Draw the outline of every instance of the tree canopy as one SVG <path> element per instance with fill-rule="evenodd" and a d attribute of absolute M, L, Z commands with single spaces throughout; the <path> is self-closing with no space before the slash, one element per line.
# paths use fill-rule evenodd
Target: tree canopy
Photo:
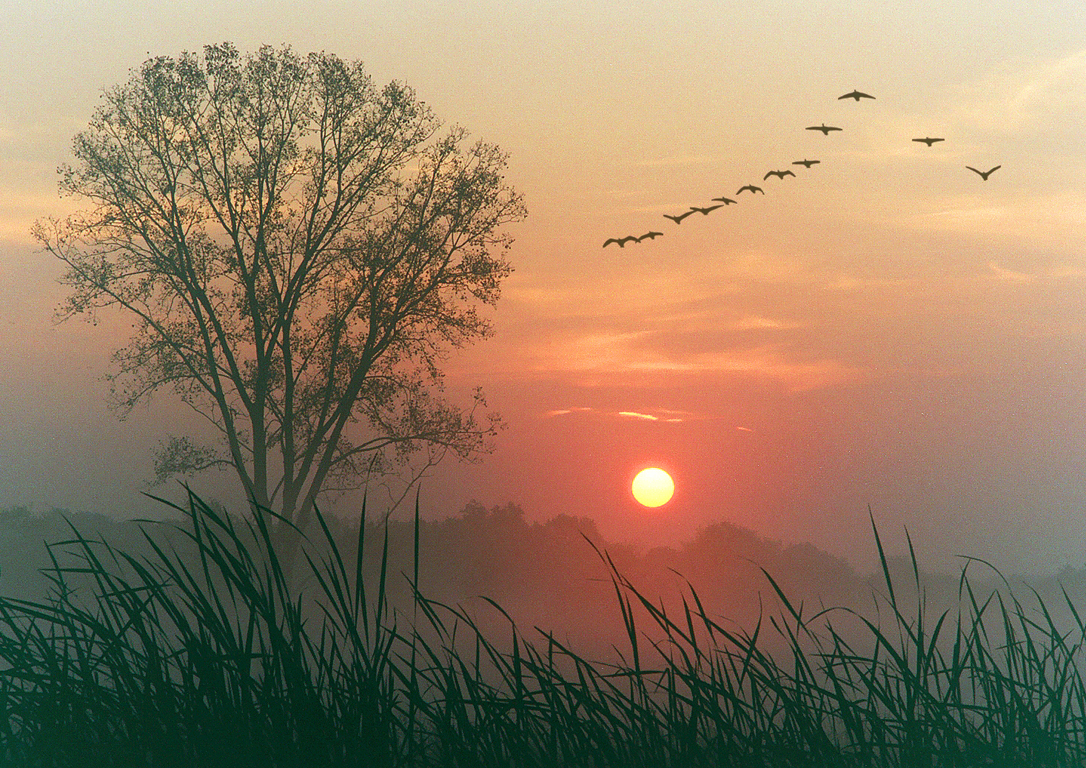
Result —
<path fill-rule="evenodd" d="M 217 428 L 218 442 L 204 445 L 185 435 L 169 435 L 156 455 L 157 476 L 188 475 L 216 466 L 233 469 L 253 501 L 291 518 L 305 516 L 323 490 L 357 488 L 376 473 L 391 472 L 411 460 L 433 463 L 448 451 L 468 459 L 486 448 L 497 424 L 477 389 L 474 403 L 459 408 L 441 397 L 442 364 L 450 350 L 486 337 L 492 329 L 479 309 L 495 303 L 511 267 L 506 258 L 512 240 L 503 228 L 525 216 L 522 199 L 504 180 L 507 157 L 493 144 L 470 141 L 462 128 L 444 129 L 428 107 L 401 83 L 375 87 L 362 65 L 323 52 L 301 57 L 287 47 L 242 55 L 229 43 L 147 61 L 123 84 L 106 91 L 88 127 L 73 138 L 74 163 L 61 167 L 61 191 L 89 201 L 90 208 L 65 220 L 40 220 L 33 229 L 38 242 L 67 265 L 62 280 L 71 290 L 59 316 L 93 315 L 103 308 L 120 308 L 134 317 L 135 335 L 115 353 L 111 392 L 121 416 L 159 390 L 169 390 Z"/>

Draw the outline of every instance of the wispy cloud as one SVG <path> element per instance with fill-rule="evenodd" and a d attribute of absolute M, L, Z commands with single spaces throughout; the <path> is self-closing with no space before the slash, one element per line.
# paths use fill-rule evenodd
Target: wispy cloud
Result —
<path fill-rule="evenodd" d="M 598 375 L 649 374 L 715 376 L 747 375 L 778 381 L 795 392 L 854 382 L 864 377 L 864 371 L 834 359 L 795 359 L 783 345 L 768 344 L 752 347 L 697 351 L 670 349 L 656 345 L 649 331 L 623 333 L 599 333 L 583 335 L 537 356 L 535 362 L 536 369 Z"/>
<path fill-rule="evenodd" d="M 1002 267 L 994 262 L 989 262 L 987 266 L 993 272 L 996 279 L 1003 281 L 1015 283 L 1031 283 L 1037 281 L 1037 275 L 1015 271 Z"/>
<path fill-rule="evenodd" d="M 569 407 L 571 408 L 557 409 L 548 411 L 543 415 L 546 417 L 555 417 L 568 415 L 578 413 L 583 413 L 592 412 L 594 409 L 587 407 Z"/>
<path fill-rule="evenodd" d="M 1036 60 L 1018 59 L 1010 61 L 983 79 L 962 85 L 957 89 L 955 122 L 1002 134 L 1015 133 L 1035 125 L 1048 123 L 1056 115 L 1086 108 L 1086 49 L 1061 57 Z"/>
<path fill-rule="evenodd" d="M 798 327 L 800 324 L 788 322 L 766 317 L 753 315 L 748 315 L 743 317 L 735 323 L 733 327 L 738 330 L 782 329 L 793 328 Z"/>
<path fill-rule="evenodd" d="M 1030 271 L 1014 270 L 1006 267 L 994 261 L 989 261 L 986 266 L 989 270 L 989 275 L 1000 281 L 1025 284 L 1045 281 L 1080 280 L 1086 276 L 1086 270 L 1081 267 L 1068 264 L 1056 264 L 1046 265 Z"/>
<path fill-rule="evenodd" d="M 542 415 L 546 418 L 551 418 L 573 416 L 588 416 L 597 418 L 633 420 L 662 423 L 681 423 L 691 421 L 717 420 L 723 417 L 714 414 L 702 413 L 664 408 L 655 409 L 651 412 L 628 410 L 616 410 L 578 406 L 547 411 Z"/>
<path fill-rule="evenodd" d="M 649 414 L 631 411 L 618 411 L 619 416 L 651 421 L 660 421 L 659 417 Z"/>

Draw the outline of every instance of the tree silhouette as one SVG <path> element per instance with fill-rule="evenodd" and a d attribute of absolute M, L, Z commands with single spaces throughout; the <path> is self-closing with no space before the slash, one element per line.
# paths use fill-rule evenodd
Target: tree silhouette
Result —
<path fill-rule="evenodd" d="M 242 55 L 229 43 L 204 47 L 204 53 L 149 59 L 124 84 L 106 91 L 88 127 L 73 138 L 74 165 L 61 167 L 61 190 L 89 201 L 92 209 L 64 220 L 40 220 L 32 232 L 45 249 L 68 265 L 62 281 L 72 289 L 58 316 L 90 315 L 105 307 L 122 308 L 134 317 L 135 336 L 114 354 L 113 399 L 122 416 L 160 389 L 171 390 L 218 429 L 220 443 L 202 446 L 185 436 L 170 436 L 156 456 L 158 479 L 219 466 L 233 469 L 254 501 L 304 525 L 320 492 L 358 488 L 371 476 L 438 460 L 449 451 L 468 459 L 486 449 L 499 421 L 484 416 L 481 392 L 469 408 L 458 408 L 441 398 L 441 364 L 449 350 L 489 335 L 490 325 L 477 310 L 498 300 L 500 283 L 512 270 L 504 255 L 512 241 L 501 229 L 525 216 L 521 198 L 503 180 L 506 156 L 491 144 L 469 143 L 460 127 L 444 132 L 430 110 L 400 83 L 375 88 L 361 64 L 321 52 L 299 57 L 287 47 Z"/>

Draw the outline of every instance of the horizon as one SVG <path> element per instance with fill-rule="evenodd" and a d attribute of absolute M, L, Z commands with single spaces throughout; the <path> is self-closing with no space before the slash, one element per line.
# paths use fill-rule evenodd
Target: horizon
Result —
<path fill-rule="evenodd" d="M 983 35 L 968 7 L 927 2 L 900 8 L 827 2 L 808 7 L 671 2 L 645 9 L 600 2 L 557 6 L 371 2 L 347 9 L 324 3 L 247 10 L 217 1 L 190 13 L 120 1 L 101 8 L 65 1 L 46 8 L 8 5 L 0 107 L 0 508 L 31 504 L 137 517 L 153 507 L 139 495 L 153 475 L 150 453 L 170 421 L 199 434 L 199 423 L 165 394 L 120 422 L 106 407 L 108 359 L 130 330 L 123 316 L 54 325 L 52 313 L 64 295 L 57 260 L 37 251 L 28 231 L 36 219 L 70 213 L 74 201 L 57 197 L 57 170 L 106 89 L 122 83 L 144 60 L 230 40 L 244 53 L 267 43 L 361 60 L 376 84 L 404 81 L 446 125 L 460 125 L 511 154 L 506 178 L 525 198 L 529 217 L 511 228 L 513 270 L 493 311 L 494 337 L 449 357 L 447 391 L 461 405 L 478 384 L 508 425 L 478 464 L 442 463 L 421 484 L 423 514 L 516 503 L 532 522 L 564 513 L 593 519 L 606 539 L 673 546 L 713 522 L 728 522 L 775 542 L 811 544 L 861 570 L 873 564 L 868 509 L 896 555 L 908 530 L 925 567 L 945 571 L 958 553 L 986 558 L 1010 572 L 1049 573 L 1086 563 L 1086 119 L 1086 7 L 1066 1 L 1025 9 L 1004 2 L 989 7 Z M 637 470 L 664 467 L 675 480 L 675 498 L 653 511 L 635 504 L 628 487 Z M 224 479 L 209 475 L 192 484 L 230 509 L 241 500 Z M 722 195 L 738 203 L 675 224 L 664 218 Z M 619 248 L 604 241 L 651 230 L 663 236 Z M 795 178 L 762 178 L 774 169 L 794 169 Z M 765 196 L 735 192 L 747 183 L 764 187 Z M 841 100 L 855 88 L 876 98 Z M 840 125 L 831 136 L 807 128 Z M 917 137 L 946 138 L 927 147 Z"/>

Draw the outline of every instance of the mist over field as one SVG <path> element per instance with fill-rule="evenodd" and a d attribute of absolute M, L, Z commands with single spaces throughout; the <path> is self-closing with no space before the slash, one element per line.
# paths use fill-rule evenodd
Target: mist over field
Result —
<path fill-rule="evenodd" d="M 644 594 L 681 616 L 683 599 L 694 589 L 711 615 L 737 631 L 749 631 L 783 610 L 769 575 L 790 601 L 813 614 L 824 608 L 847 608 L 870 614 L 875 596 L 887 594 L 883 572 L 857 572 L 845 561 L 808 544 L 784 545 L 727 522 L 709 526 L 678 547 L 650 547 L 605 539 L 590 518 L 561 515 L 541 523 L 526 521 L 523 510 L 513 503 L 487 508 L 475 502 L 440 520 L 419 521 L 419 588 L 424 598 L 466 609 L 488 637 L 499 643 L 510 634 L 508 621 L 485 597 L 499 604 L 515 622 L 523 638 L 539 642 L 547 632 L 593 660 L 614 660 L 616 652 L 628 653 L 628 639 L 604 554 Z M 191 555 L 192 544 L 178 529 L 186 529 L 188 521 L 170 517 L 154 523 L 62 510 L 39 511 L 18 507 L 0 510 L 0 596 L 40 600 L 50 592 L 52 563 L 46 543 L 54 543 L 53 553 L 60 565 L 76 565 L 72 547 L 58 543 L 72 539 L 72 529 L 138 557 L 153 555 L 141 529 Z M 388 538 L 388 596 L 401 622 L 412 623 L 415 522 L 393 518 L 386 525 L 371 509 L 365 537 L 365 577 L 371 590 L 378 585 L 386 529 Z M 1086 568 L 1065 568 L 1056 575 L 998 574 L 981 563 L 959 560 L 980 592 L 1012 586 L 1016 593 L 1029 595 L 1032 588 L 1062 617 L 1068 617 L 1062 591 L 1086 611 Z M 920 572 L 923 597 L 933 616 L 959 604 L 959 572 L 927 572 Z M 357 522 L 331 516 L 332 530 L 341 552 L 353 554 L 358 536 Z M 913 565 L 907 556 L 889 557 L 890 572 L 899 590 L 914 583 Z M 884 543 L 896 540 L 895 531 L 880 530 Z M 321 553 L 319 529 L 308 531 Z M 92 586 L 84 583 L 84 598 L 94 597 Z M 877 552 L 874 534 L 869 535 L 870 547 Z"/>

